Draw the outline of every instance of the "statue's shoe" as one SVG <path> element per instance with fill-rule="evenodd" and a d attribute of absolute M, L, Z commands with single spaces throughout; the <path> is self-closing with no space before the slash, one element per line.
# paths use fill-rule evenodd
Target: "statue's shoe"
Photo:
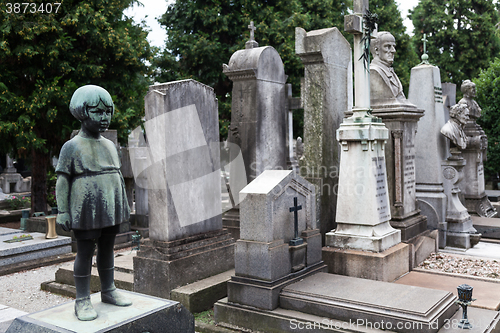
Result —
<path fill-rule="evenodd" d="M 129 306 L 132 304 L 131 300 L 130 300 L 124 296 L 115 289 L 110 291 L 105 292 L 101 292 L 101 301 L 104 303 L 112 304 L 118 306 Z"/>
<path fill-rule="evenodd" d="M 82 321 L 89 321 L 93 320 L 97 318 L 97 313 L 94 309 L 91 302 L 90 297 L 86 297 L 81 299 L 77 299 L 75 302 L 75 313 L 78 319 Z"/>

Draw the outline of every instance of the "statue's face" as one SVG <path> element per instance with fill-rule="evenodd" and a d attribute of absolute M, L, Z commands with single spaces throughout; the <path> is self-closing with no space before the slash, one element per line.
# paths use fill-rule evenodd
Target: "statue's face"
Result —
<path fill-rule="evenodd" d="M 89 131 L 93 133 L 103 132 L 107 130 L 110 124 L 111 119 L 112 115 L 112 108 L 106 106 L 100 101 L 96 107 L 91 107 L 87 108 L 88 115 L 89 117 L 82 122 L 82 127 L 84 127 Z"/>
<path fill-rule="evenodd" d="M 394 55 L 396 52 L 395 45 L 396 47 L 395 38 L 390 34 L 383 34 L 379 42 L 378 55 L 379 59 L 385 64 L 390 67 L 393 64 L 394 60 Z"/>
<path fill-rule="evenodd" d="M 467 89 L 465 93 L 466 97 L 473 98 L 477 97 L 476 96 L 476 88 L 475 84 L 473 85 L 472 85 Z"/>
<path fill-rule="evenodd" d="M 464 125 L 467 124 L 467 123 L 469 119 L 469 110 L 468 108 L 464 108 L 464 111 L 457 114 L 456 118 L 460 124 Z"/>

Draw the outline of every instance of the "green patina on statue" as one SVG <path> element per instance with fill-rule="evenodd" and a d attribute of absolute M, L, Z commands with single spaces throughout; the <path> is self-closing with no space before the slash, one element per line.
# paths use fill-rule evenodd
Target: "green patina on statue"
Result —
<path fill-rule="evenodd" d="M 92 258 L 97 244 L 97 264 L 101 285 L 101 301 L 119 306 L 130 306 L 131 302 L 115 290 L 114 281 L 114 245 L 115 237 L 119 230 L 120 223 L 128 221 L 130 212 L 125 191 L 124 181 L 120 171 L 120 162 L 115 145 L 99 133 L 108 129 L 114 110 L 114 105 L 110 94 L 103 88 L 93 85 L 87 85 L 75 90 L 70 103 L 70 113 L 81 122 L 81 129 L 78 135 L 65 143 L 61 150 L 57 167 L 56 195 L 59 212 L 57 222 L 66 231 L 73 230 L 77 243 L 77 254 L 74 266 L 74 275 L 76 290 L 75 313 L 79 320 L 93 320 L 98 316 L 90 300 L 90 285 Z"/>

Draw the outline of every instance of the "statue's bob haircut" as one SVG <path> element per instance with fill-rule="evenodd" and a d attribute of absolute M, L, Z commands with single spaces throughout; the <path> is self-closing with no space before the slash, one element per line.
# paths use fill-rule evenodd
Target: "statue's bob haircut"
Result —
<path fill-rule="evenodd" d="M 86 85 L 77 89 L 74 93 L 71 99 L 69 107 L 71 114 L 81 122 L 89 117 L 87 109 L 92 107 L 96 107 L 101 102 L 107 107 L 112 109 L 112 114 L 114 114 L 114 105 L 110 94 L 103 88 L 99 86 L 93 85 Z"/>
<path fill-rule="evenodd" d="M 462 93 L 465 93 L 470 89 L 476 86 L 471 80 L 467 79 L 462 83 L 461 88 Z"/>

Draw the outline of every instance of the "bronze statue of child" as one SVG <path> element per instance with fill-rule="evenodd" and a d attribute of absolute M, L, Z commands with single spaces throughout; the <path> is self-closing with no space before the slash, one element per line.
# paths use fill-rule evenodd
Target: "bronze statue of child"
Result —
<path fill-rule="evenodd" d="M 74 265 L 74 277 L 76 290 L 75 313 L 79 320 L 93 320 L 98 316 L 90 300 L 90 284 L 92 259 L 97 243 L 97 264 L 101 285 L 101 301 L 119 306 L 129 306 L 132 302 L 118 292 L 114 284 L 114 241 L 122 222 L 128 221 L 130 213 L 124 186 L 124 181 L 120 171 L 120 162 L 116 148 L 112 141 L 102 137 L 100 133 L 108 129 L 114 110 L 114 105 L 110 94 L 103 88 L 93 85 L 87 85 L 75 90 L 69 106 L 71 114 L 81 122 L 81 129 L 77 136 L 63 144 L 56 169 L 57 175 L 56 194 L 59 213 L 56 220 L 65 231 L 73 230 L 77 243 L 77 253 Z"/>

